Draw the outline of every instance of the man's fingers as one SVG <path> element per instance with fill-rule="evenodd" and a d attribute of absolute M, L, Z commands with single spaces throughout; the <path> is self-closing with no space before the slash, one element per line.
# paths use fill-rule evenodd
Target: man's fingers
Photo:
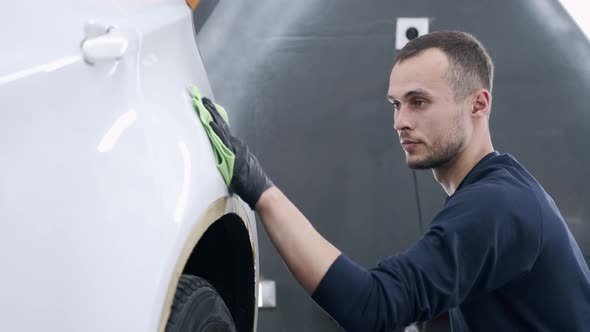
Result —
<path fill-rule="evenodd" d="M 226 147 L 233 151 L 231 143 L 231 135 L 226 129 L 222 127 L 218 124 L 214 122 L 211 122 L 210 125 L 213 130 L 215 133 L 221 140 Z"/>
<path fill-rule="evenodd" d="M 223 117 L 221 116 L 213 102 L 207 98 L 203 98 L 202 100 L 204 105 L 212 116 L 215 122 L 216 123 L 220 125 L 226 125 L 226 123 Z"/>

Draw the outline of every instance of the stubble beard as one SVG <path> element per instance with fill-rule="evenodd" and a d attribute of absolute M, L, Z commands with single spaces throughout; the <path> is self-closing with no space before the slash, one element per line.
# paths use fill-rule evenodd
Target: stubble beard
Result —
<path fill-rule="evenodd" d="M 460 114 L 455 119 L 454 124 L 451 130 L 447 132 L 446 137 L 441 137 L 431 142 L 440 142 L 436 146 L 432 146 L 425 156 L 421 158 L 412 160 L 406 155 L 406 163 L 411 169 L 424 170 L 443 167 L 448 165 L 457 158 L 458 154 L 462 151 L 465 145 L 465 135 L 463 119 Z"/>

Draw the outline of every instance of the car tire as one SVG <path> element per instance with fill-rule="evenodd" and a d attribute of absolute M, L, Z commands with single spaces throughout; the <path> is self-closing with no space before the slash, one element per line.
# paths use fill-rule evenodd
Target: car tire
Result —
<path fill-rule="evenodd" d="M 170 314 L 165 331 L 168 332 L 236 332 L 235 325 L 229 310 L 215 288 L 204 279 L 199 277 L 185 274 L 180 277 Z"/>

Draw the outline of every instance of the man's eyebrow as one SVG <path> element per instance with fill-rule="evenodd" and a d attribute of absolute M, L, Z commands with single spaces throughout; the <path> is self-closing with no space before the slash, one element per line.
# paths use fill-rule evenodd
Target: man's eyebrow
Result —
<path fill-rule="evenodd" d="M 388 94 L 386 97 L 389 103 L 390 102 L 392 104 L 399 103 L 399 100 L 398 100 L 394 97 L 393 96 Z"/>
<path fill-rule="evenodd" d="M 408 98 L 417 96 L 426 97 L 431 97 L 431 94 L 424 90 L 420 89 L 415 89 L 417 90 L 408 91 L 404 96 L 404 98 Z"/>

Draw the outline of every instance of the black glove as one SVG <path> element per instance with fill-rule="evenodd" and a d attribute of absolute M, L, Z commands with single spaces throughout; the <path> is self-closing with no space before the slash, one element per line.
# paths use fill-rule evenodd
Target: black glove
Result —
<path fill-rule="evenodd" d="M 263 192 L 274 185 L 264 172 L 257 159 L 249 150 L 245 143 L 241 140 L 233 136 L 228 125 L 218 112 L 214 103 L 206 97 L 202 99 L 204 105 L 212 116 L 215 121 L 210 124 L 213 130 L 222 141 L 235 155 L 235 159 L 233 173 L 230 183 L 230 189 L 239 196 L 254 210 L 255 206 Z"/>

